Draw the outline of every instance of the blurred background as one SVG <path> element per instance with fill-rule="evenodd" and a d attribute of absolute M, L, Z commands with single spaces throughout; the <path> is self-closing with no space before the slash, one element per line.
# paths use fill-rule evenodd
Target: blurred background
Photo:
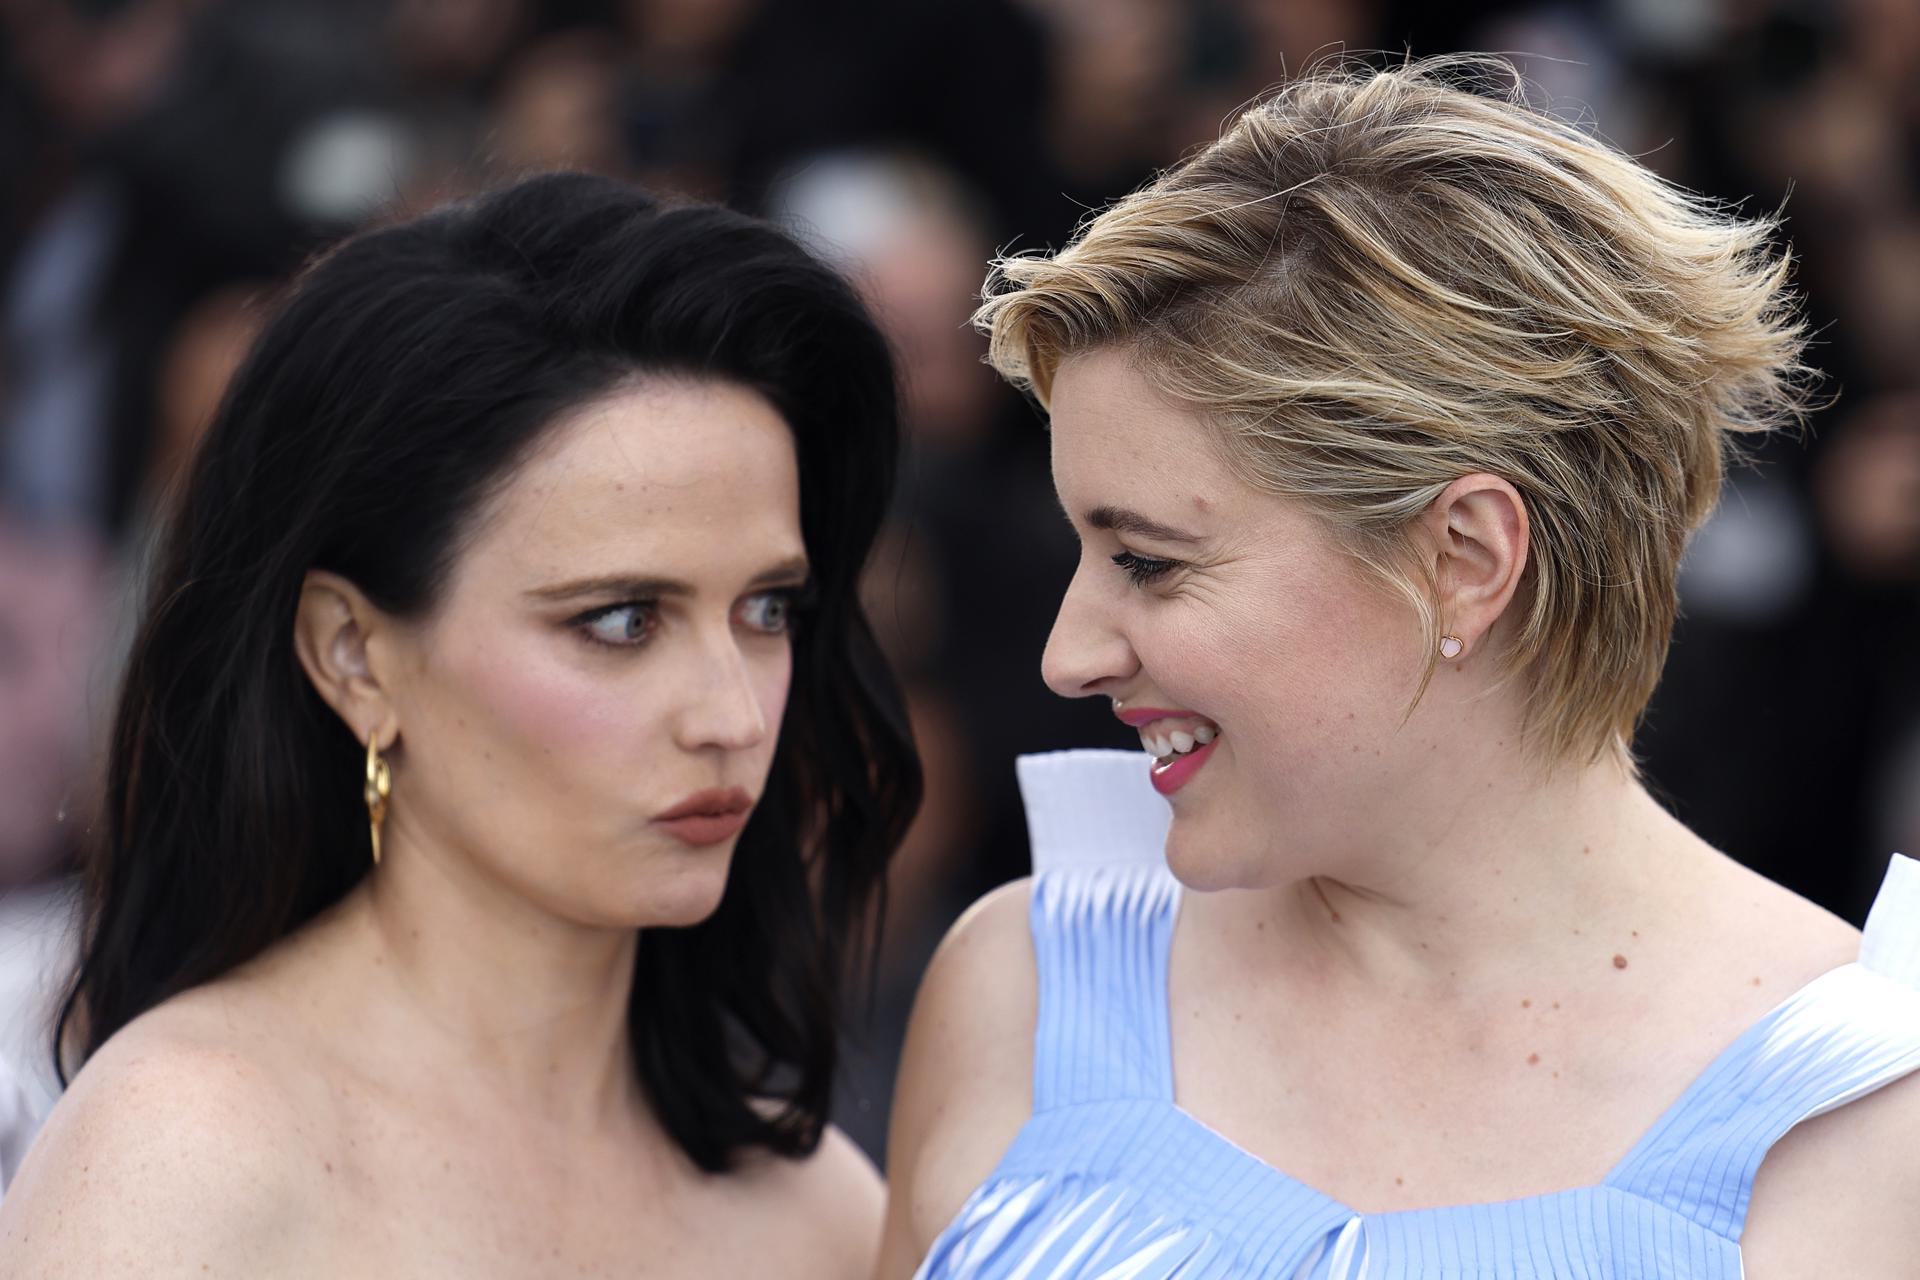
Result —
<path fill-rule="evenodd" d="M 1040 683 L 1037 657 L 1076 553 L 1052 498 L 1040 416 L 996 381 L 964 319 L 995 250 L 1062 245 L 1077 220 L 1216 133 L 1238 105 L 1328 50 L 1503 51 L 1517 58 L 1542 104 L 1580 120 L 1671 178 L 1759 213 L 1785 206 L 1819 340 L 1812 356 L 1836 397 L 1807 440 L 1779 437 L 1732 477 L 1720 512 L 1697 540 L 1682 580 L 1685 614 L 1640 746 L 1656 790 L 1687 822 L 1732 854 L 1858 922 L 1891 850 L 1920 853 L 1920 9 L 1915 0 L 1649 0 L 1443 5 L 1367 0 L 0 0 L 0 890 L 0 992 L 32 982 L 91 810 L 94 775 L 144 559 L 182 464 L 275 294 L 310 253 L 353 227 L 538 168 L 586 167 L 729 203 L 785 221 L 845 270 L 869 296 L 902 356 L 912 448 L 895 517 L 869 579 L 876 619 L 906 681 L 929 772 L 928 802 L 895 871 L 887 943 L 870 1023 L 856 1035 L 839 1121 L 878 1156 L 897 1045 L 919 969 L 958 908 L 1027 864 L 1010 759 L 1021 750 L 1137 743 L 1098 706 L 1054 700 Z"/>

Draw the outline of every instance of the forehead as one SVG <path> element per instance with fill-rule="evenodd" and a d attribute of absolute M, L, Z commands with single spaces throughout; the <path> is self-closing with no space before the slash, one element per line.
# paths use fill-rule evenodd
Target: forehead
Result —
<path fill-rule="evenodd" d="M 1063 496 L 1086 485 L 1105 489 L 1117 484 L 1142 493 L 1226 497 L 1247 488 L 1225 463 L 1214 428 L 1193 411 L 1175 403 L 1159 391 L 1123 349 L 1103 348 L 1070 357 L 1058 366 L 1051 390 L 1050 415 L 1055 478 Z"/>
<path fill-rule="evenodd" d="M 730 550 L 757 558 L 800 553 L 798 468 L 792 433 L 778 411 L 760 393 L 729 383 L 648 378 L 577 409 L 560 422 L 497 495 L 472 547 L 528 572 L 665 571 L 675 562 L 722 562 Z"/>

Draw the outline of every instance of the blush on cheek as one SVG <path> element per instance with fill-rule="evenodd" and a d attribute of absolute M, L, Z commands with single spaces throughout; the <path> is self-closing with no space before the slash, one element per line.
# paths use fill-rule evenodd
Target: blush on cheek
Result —
<path fill-rule="evenodd" d="M 451 668 L 461 686 L 458 697 L 471 737 L 467 746 L 493 753 L 496 767 L 516 760 L 539 769 L 535 761 L 561 759 L 576 761 L 631 758 L 635 730 L 653 719 L 629 697 L 610 688 L 608 679 L 540 652 L 481 650 Z M 541 781 L 565 790 L 579 770 L 568 767 Z"/>

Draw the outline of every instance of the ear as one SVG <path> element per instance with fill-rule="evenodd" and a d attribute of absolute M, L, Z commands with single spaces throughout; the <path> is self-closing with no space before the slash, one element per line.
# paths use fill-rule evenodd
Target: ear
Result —
<path fill-rule="evenodd" d="M 1530 526 L 1524 499 L 1511 483 L 1492 474 L 1474 473 L 1450 483 L 1420 517 L 1434 553 L 1441 634 L 1458 638 L 1467 654 L 1484 644 L 1492 627 L 1508 608 L 1521 583 L 1529 551 Z"/>
<path fill-rule="evenodd" d="M 370 735 L 378 735 L 382 751 L 390 747 L 400 732 L 397 713 L 371 659 L 369 640 L 384 629 L 387 619 L 352 583 L 333 573 L 313 569 L 305 576 L 295 618 L 294 645 L 299 661 L 322 699 L 339 715 L 360 743 L 365 744 Z"/>

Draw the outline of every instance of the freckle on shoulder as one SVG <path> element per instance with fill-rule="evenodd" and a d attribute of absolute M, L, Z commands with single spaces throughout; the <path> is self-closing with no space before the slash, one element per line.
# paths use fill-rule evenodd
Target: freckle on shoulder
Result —
<path fill-rule="evenodd" d="M 132 1249 L 201 1251 L 229 1263 L 243 1257 L 257 1260 L 261 1249 L 298 1248 L 298 1226 L 311 1211 L 302 1161 L 309 1153 L 297 1112 L 272 1069 L 214 1036 L 192 1016 L 171 1017 L 166 1005 L 116 1034 L 77 1074 L 8 1195 L 6 1208 L 78 1274 Z M 40 1274 L 29 1260 L 17 1259 L 26 1274 Z"/>

